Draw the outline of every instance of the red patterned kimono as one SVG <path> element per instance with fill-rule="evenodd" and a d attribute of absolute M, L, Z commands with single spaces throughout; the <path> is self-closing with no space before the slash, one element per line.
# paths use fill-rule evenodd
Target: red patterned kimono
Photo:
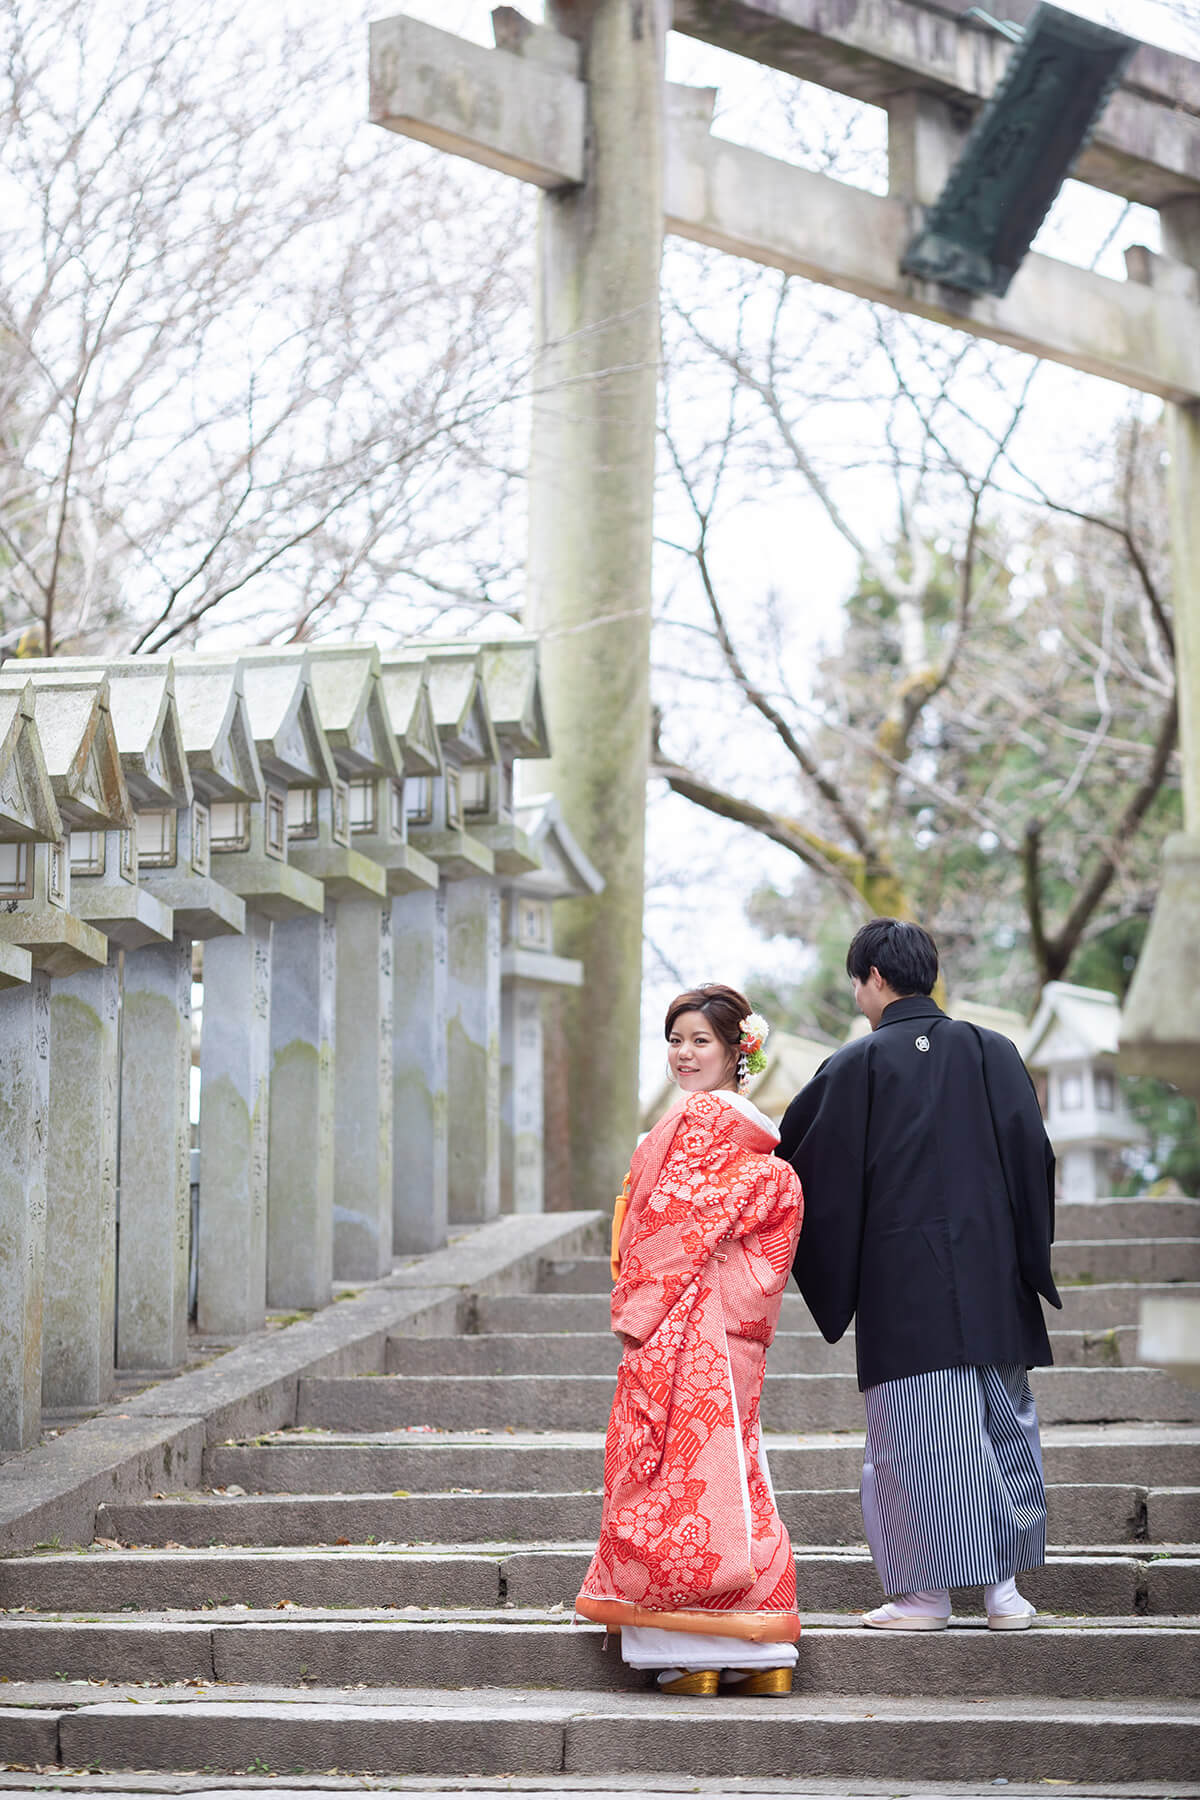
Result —
<path fill-rule="evenodd" d="M 619 1237 L 620 1272 L 612 1296 L 612 1329 L 626 1338 L 606 1441 L 604 1502 L 599 1543 L 576 1603 L 579 1615 L 613 1626 L 635 1625 L 790 1644 L 799 1637 L 793 1555 L 759 1453 L 759 1405 L 767 1347 L 774 1336 L 803 1211 L 799 1182 L 790 1166 L 771 1154 L 776 1137 L 719 1091 L 693 1093 L 649 1133 L 631 1160 L 628 1206 Z"/>

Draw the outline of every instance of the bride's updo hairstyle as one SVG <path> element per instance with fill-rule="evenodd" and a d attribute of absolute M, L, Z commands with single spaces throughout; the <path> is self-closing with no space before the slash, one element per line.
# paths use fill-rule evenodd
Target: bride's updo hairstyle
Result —
<path fill-rule="evenodd" d="M 752 1011 L 750 1003 L 742 993 L 724 984 L 708 983 L 681 994 L 672 1001 L 666 1012 L 664 1036 L 669 1040 L 676 1021 L 682 1014 L 699 1011 L 707 1019 L 715 1034 L 735 1054 L 738 1050 L 742 1022 Z"/>

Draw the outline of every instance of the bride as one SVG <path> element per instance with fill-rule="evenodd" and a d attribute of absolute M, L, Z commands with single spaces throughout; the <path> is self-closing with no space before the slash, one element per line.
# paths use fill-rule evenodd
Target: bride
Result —
<path fill-rule="evenodd" d="M 709 983 L 676 997 L 665 1016 L 669 1068 L 683 1095 L 636 1149 L 614 1221 L 612 1324 L 624 1347 L 606 1440 L 604 1501 L 599 1542 L 576 1603 L 577 1614 L 620 1630 L 623 1660 L 636 1668 L 657 1670 L 660 1689 L 676 1695 L 790 1693 L 799 1630 L 792 1548 L 776 1507 L 760 1436 L 759 1405 L 767 1347 L 774 1336 L 803 1210 L 799 1183 L 792 1169 L 772 1154 L 779 1134 L 742 1092 L 747 1074 L 761 1068 L 766 1026 L 737 989 Z"/>

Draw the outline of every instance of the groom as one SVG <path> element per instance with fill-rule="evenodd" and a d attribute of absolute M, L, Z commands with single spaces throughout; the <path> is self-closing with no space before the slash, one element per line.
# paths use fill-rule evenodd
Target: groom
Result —
<path fill-rule="evenodd" d="M 864 1390 L 867 1429 L 861 1498 L 867 1538 L 888 1602 L 863 1617 L 869 1627 L 906 1631 L 943 1629 L 949 1621 L 952 1588 L 981 1586 L 990 1629 L 1021 1629 L 1031 1622 L 1035 1609 L 1016 1591 L 1015 1576 L 1044 1562 L 1045 1502 L 1038 1424 L 1025 1370 L 1053 1360 L 1038 1295 L 1060 1307 L 1052 1275 L 1054 1161 L 1033 1087 L 1015 1046 L 1003 1035 L 949 1019 L 930 997 L 939 972 L 936 945 L 920 925 L 877 918 L 858 930 L 845 963 L 871 1034 L 844 1046 L 825 1062 L 785 1114 L 778 1151 L 800 1175 L 806 1208 L 793 1273 L 823 1336 L 836 1343 L 854 1319 L 859 1386 Z"/>

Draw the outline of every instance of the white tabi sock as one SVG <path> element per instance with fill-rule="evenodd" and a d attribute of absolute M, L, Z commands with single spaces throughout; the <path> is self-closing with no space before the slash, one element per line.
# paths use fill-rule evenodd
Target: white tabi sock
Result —
<path fill-rule="evenodd" d="M 951 1612 L 950 1594 L 947 1589 L 925 1592 L 917 1592 L 892 1598 L 888 1603 L 899 1616 L 932 1616 L 949 1617 Z"/>
<path fill-rule="evenodd" d="M 1004 1581 L 984 1587 L 984 1607 L 988 1616 L 993 1617 L 1025 1614 L 1033 1611 L 1031 1605 L 1019 1592 L 1014 1578 L 1008 1578 Z"/>

